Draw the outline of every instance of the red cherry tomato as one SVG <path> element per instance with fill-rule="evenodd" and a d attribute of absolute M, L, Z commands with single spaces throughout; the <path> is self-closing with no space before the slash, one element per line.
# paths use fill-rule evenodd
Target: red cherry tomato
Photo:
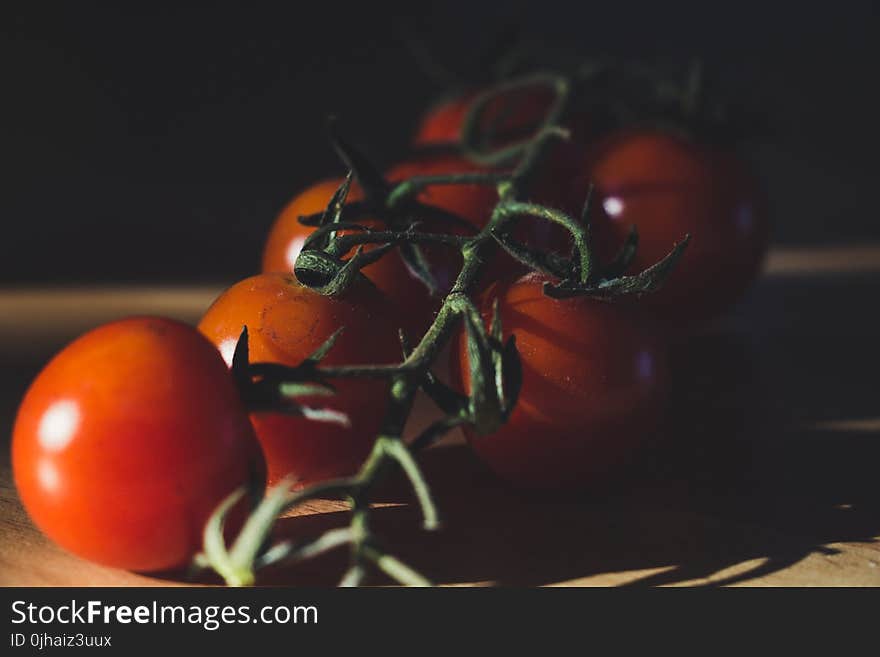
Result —
<path fill-rule="evenodd" d="M 661 425 L 668 379 L 664 348 L 652 339 L 626 307 L 582 298 L 555 300 L 545 296 L 541 288 L 546 278 L 532 273 L 516 281 L 489 288 L 485 297 L 483 312 L 487 319 L 491 312 L 491 299 L 498 297 L 504 335 L 514 334 L 522 361 L 523 379 L 519 400 L 507 423 L 494 434 L 478 436 L 466 430 L 465 435 L 476 454 L 504 479 L 522 487 L 543 489 L 585 487 L 607 480 L 632 457 L 641 444 L 657 434 Z M 460 335 L 457 349 L 453 350 L 452 372 L 457 372 L 464 391 L 470 388 L 466 339 Z"/>
<path fill-rule="evenodd" d="M 32 383 L 17 413 L 12 446 L 14 479 L 26 511 L 45 534 L 69 551 L 104 565 L 138 571 L 157 571 L 185 565 L 201 547 L 203 526 L 217 505 L 233 490 L 265 475 L 262 455 L 230 374 L 213 346 L 192 327 L 163 318 L 133 318 L 104 325 L 80 337 L 55 356 Z"/>
<path fill-rule="evenodd" d="M 529 185 L 525 199 L 542 205 L 570 211 L 571 181 L 582 161 L 582 153 L 597 133 L 597 125 L 591 112 L 576 108 L 563 116 L 562 124 L 571 132 L 569 140 L 560 140 L 548 145 L 541 163 Z M 502 94 L 489 103 L 483 114 L 485 126 L 494 125 L 496 138 L 492 140 L 492 148 L 498 148 L 528 137 L 538 128 L 550 110 L 555 96 L 550 89 L 538 85 Z M 453 98 L 435 106 L 423 117 L 414 139 L 415 147 L 453 143 L 459 140 L 466 115 L 478 94 L 474 92 Z M 514 233 L 516 239 L 535 248 L 567 254 L 570 244 L 568 233 L 559 226 L 540 220 L 526 217 L 520 219 Z M 478 227 L 483 227 L 491 214 L 482 209 L 476 218 L 467 215 L 473 198 L 466 186 L 445 192 L 453 198 L 446 207 L 469 218 Z M 528 269 L 500 256 L 493 262 L 486 274 L 486 281 L 513 279 L 525 273 Z M 458 170 L 480 169 L 464 158 L 456 157 L 450 159 Z M 498 200 L 493 195 L 477 205 L 491 208 Z M 437 191 L 438 198 L 434 200 L 442 205 L 441 191 Z M 581 208 L 577 207 L 574 212 L 579 213 Z"/>
<path fill-rule="evenodd" d="M 619 248 L 632 225 L 636 226 L 640 237 L 637 255 L 629 271 L 640 271 L 660 260 L 688 232 L 692 241 L 662 290 L 642 299 L 661 319 L 675 323 L 705 320 L 726 310 L 738 300 L 758 273 L 767 246 L 769 229 L 764 197 L 757 183 L 744 164 L 731 152 L 662 132 L 641 131 L 615 135 L 595 148 L 576 180 L 572 208 L 583 200 L 590 181 L 595 184 L 593 236 L 600 257 L 610 258 Z"/>
<path fill-rule="evenodd" d="M 298 365 L 340 327 L 346 328 L 322 363 L 330 365 L 392 364 L 401 360 L 394 309 L 378 290 L 361 279 L 337 298 L 323 296 L 299 283 L 293 274 L 269 273 L 245 279 L 225 291 L 211 306 L 198 327 L 218 349 L 229 364 L 243 325 L 249 328 L 250 362 L 272 362 L 290 366 Z M 332 408 L 348 415 L 351 427 L 272 412 L 254 412 L 251 418 L 266 457 L 269 483 L 274 484 L 287 475 L 295 476 L 301 485 L 328 478 L 352 474 L 369 453 L 383 418 L 388 396 L 387 382 L 370 379 L 341 379 L 333 382 L 337 392 L 334 396 L 302 399 L 303 404 Z"/>
<path fill-rule="evenodd" d="M 549 147 L 530 191 L 530 200 L 555 207 L 566 207 L 570 192 L 570 179 L 579 163 L 584 149 L 597 136 L 598 124 L 592 113 L 578 107 L 563 114 L 561 123 L 570 133 L 570 139 L 558 141 Z M 493 126 L 498 138 L 492 141 L 492 147 L 500 147 L 531 136 L 545 119 L 556 96 L 548 87 L 537 86 L 518 89 L 497 96 L 484 110 L 483 118 L 485 127 Z M 459 141 L 466 116 L 478 94 L 473 92 L 449 99 L 435 106 L 423 116 L 413 141 L 416 147 L 454 143 Z M 534 238 L 547 240 L 547 235 L 537 234 Z M 474 223 L 479 226 L 484 225 L 484 221 Z M 555 237 L 549 244 L 557 244 Z M 469 160 L 463 160 L 466 166 Z"/>

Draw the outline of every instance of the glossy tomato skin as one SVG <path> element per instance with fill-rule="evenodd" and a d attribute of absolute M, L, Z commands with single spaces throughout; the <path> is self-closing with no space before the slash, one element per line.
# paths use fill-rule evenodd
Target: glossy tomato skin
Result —
<path fill-rule="evenodd" d="M 661 319 L 674 325 L 688 324 L 709 319 L 729 309 L 742 295 L 758 274 L 768 244 L 769 226 L 765 196 L 759 184 L 743 162 L 730 150 L 698 143 L 674 134 L 657 131 L 632 131 L 611 136 L 592 151 L 575 182 L 573 196 L 584 196 L 590 180 L 595 184 L 594 242 L 600 257 L 611 258 L 623 242 L 632 225 L 636 225 L 640 238 L 637 254 L 629 273 L 640 271 L 660 260 L 688 233 L 692 241 L 662 290 L 641 300 Z"/>
<path fill-rule="evenodd" d="M 31 385 L 19 408 L 13 435 L 12 456 L 14 478 L 22 503 L 38 527 L 50 538 L 74 554 L 108 566 L 138 571 L 166 570 L 185 565 L 201 547 L 203 527 L 212 511 L 233 489 L 265 476 L 263 457 L 230 375 L 213 346 L 192 327 L 168 319 L 142 317 L 118 321 L 96 328 L 70 344 L 49 362 Z"/>
<path fill-rule="evenodd" d="M 474 452 L 502 478 L 518 486 L 535 489 L 564 489 L 592 487 L 607 482 L 636 454 L 642 444 L 656 437 L 661 429 L 665 410 L 668 376 L 665 347 L 652 337 L 629 308 L 582 298 L 555 300 L 543 295 L 542 286 L 545 279 L 535 273 L 488 290 L 483 305 L 484 317 L 491 314 L 491 300 L 497 296 L 505 335 L 514 334 L 522 361 L 523 379 L 519 400 L 508 422 L 494 434 L 479 436 L 466 429 L 465 434 Z M 451 369 L 458 376 L 465 391 L 469 386 L 466 340 L 460 334 Z"/>
<path fill-rule="evenodd" d="M 329 365 L 393 364 L 400 361 L 401 355 L 394 309 L 377 289 L 365 281 L 358 281 L 339 298 L 323 296 L 300 284 L 294 274 L 270 273 L 248 278 L 232 286 L 217 299 L 202 318 L 199 328 L 218 349 L 228 364 L 243 326 L 249 327 L 250 362 L 271 362 L 291 366 L 298 365 L 340 327 L 346 328 L 322 363 Z M 299 485 L 354 473 L 370 451 L 383 418 L 388 396 L 388 383 L 371 379 L 341 379 L 333 382 L 337 392 L 334 396 L 301 399 L 307 405 L 332 408 L 348 414 L 352 427 L 271 412 L 252 412 L 251 419 L 266 458 L 270 486 L 286 476 L 296 477 Z"/>

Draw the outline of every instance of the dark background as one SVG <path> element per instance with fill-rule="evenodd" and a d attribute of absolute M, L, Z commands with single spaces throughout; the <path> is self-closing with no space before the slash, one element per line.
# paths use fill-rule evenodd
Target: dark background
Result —
<path fill-rule="evenodd" d="M 421 108 L 441 90 L 420 69 L 392 25 L 405 21 L 450 68 L 474 71 L 498 32 L 517 24 L 530 37 L 583 52 L 673 57 L 703 54 L 712 72 L 735 96 L 767 114 L 773 128 L 767 138 L 748 147 L 773 196 L 776 244 L 868 243 L 880 237 L 876 208 L 878 126 L 877 64 L 880 60 L 877 13 L 870 3 L 815 4 L 786 8 L 765 3 L 646 4 L 569 2 L 449 2 L 438 3 L 293 3 L 235 5 L 207 3 L 4 3 L 2 11 L 2 183 L 0 258 L 0 286 L 64 282 L 234 281 L 256 270 L 262 241 L 277 211 L 301 186 L 342 169 L 324 139 L 324 116 L 339 113 L 347 131 L 381 163 L 400 157 Z"/>
<path fill-rule="evenodd" d="M 440 89 L 424 76 L 390 25 L 394 16 L 410 24 L 452 69 L 474 70 L 499 30 L 518 22 L 531 37 L 584 52 L 685 59 L 699 53 L 733 96 L 765 112 L 773 129 L 747 149 L 772 194 L 776 245 L 880 244 L 877 210 L 880 29 L 871 3 L 702 3 L 464 1 L 342 4 L 293 2 L 218 8 L 219 3 L 42 3 L 1 1 L 0 6 L 0 303 L 0 448 L 25 388 L 52 353 L 78 333 L 131 308 L 114 294 L 5 294 L 12 288 L 62 283 L 193 282 L 230 283 L 256 270 L 263 239 L 278 209 L 303 186 L 342 169 L 326 143 L 323 127 L 327 112 L 339 113 L 348 132 L 384 164 L 400 157 L 421 109 Z M 781 573 L 773 582 L 822 583 L 873 581 L 868 543 L 880 535 L 876 466 L 880 459 L 876 383 L 880 364 L 877 266 L 872 271 L 843 273 L 766 277 L 723 325 L 687 339 L 675 353 L 671 438 L 646 454 L 640 484 L 606 501 L 513 499 L 462 450 L 441 450 L 428 475 L 453 529 L 442 546 L 398 518 L 408 510 L 389 506 L 379 518 L 415 565 L 430 563 L 438 582 L 491 581 L 524 586 L 608 572 L 651 571 L 638 584 L 680 583 L 713 576 L 727 583 Z M 13 529 L 0 535 L 18 556 L 37 545 L 14 501 L 3 507 Z M 812 563 L 785 579 L 787 568 L 809 557 Z M 291 535 L 303 535 L 299 519 L 289 519 Z M 196 303 L 185 306 L 193 321 L 201 311 Z M 758 567 L 729 571 L 759 558 Z M 307 522 L 334 522 L 332 513 Z M 9 473 L 0 453 L 0 478 Z"/>

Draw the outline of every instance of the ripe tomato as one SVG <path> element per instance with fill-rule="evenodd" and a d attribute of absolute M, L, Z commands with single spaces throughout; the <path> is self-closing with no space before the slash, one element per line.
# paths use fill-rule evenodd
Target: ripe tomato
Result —
<path fill-rule="evenodd" d="M 504 335 L 514 334 L 521 358 L 523 378 L 519 399 L 507 423 L 494 434 L 480 436 L 466 430 L 465 434 L 475 453 L 503 478 L 521 487 L 550 489 L 590 486 L 608 478 L 636 452 L 640 444 L 658 433 L 663 415 L 668 377 L 663 348 L 650 337 L 628 308 L 584 298 L 553 300 L 542 293 L 544 277 L 531 273 L 519 280 L 490 288 L 484 298 L 484 316 L 491 316 L 491 300 L 498 297 Z M 470 386 L 466 340 L 461 333 L 451 366 L 466 391 Z"/>
<path fill-rule="evenodd" d="M 732 152 L 662 132 L 638 131 L 619 134 L 604 141 L 592 151 L 575 182 L 574 196 L 583 197 L 591 180 L 595 186 L 594 242 L 600 257 L 611 257 L 619 248 L 632 225 L 636 225 L 640 238 L 637 253 L 630 271 L 639 271 L 657 262 L 687 233 L 691 234 L 690 244 L 662 290 L 641 300 L 662 319 L 676 323 L 707 319 L 727 309 L 740 297 L 757 274 L 767 246 L 769 229 L 764 197 L 757 183 L 745 166 Z"/>
<path fill-rule="evenodd" d="M 86 333 L 55 356 L 32 383 L 17 413 L 12 446 L 13 475 L 24 507 L 43 532 L 67 550 L 100 564 L 138 571 L 156 571 L 185 565 L 201 547 L 203 526 L 217 505 L 233 490 L 265 475 L 262 455 L 230 374 L 213 346 L 193 328 L 169 319 L 146 317 L 112 322 Z"/>
<path fill-rule="evenodd" d="M 561 124 L 570 131 L 570 139 L 556 142 L 547 152 L 534 180 L 530 196 L 531 200 L 555 207 L 565 207 L 570 191 L 568 182 L 580 160 L 580 156 L 587 145 L 596 138 L 601 123 L 592 113 L 581 108 L 574 108 L 563 115 Z M 484 122 L 487 127 L 493 124 L 499 137 L 492 142 L 496 148 L 528 137 L 534 133 L 550 111 L 555 95 L 548 87 L 537 86 L 513 90 L 496 97 L 484 111 Z M 435 106 L 423 116 L 413 141 L 414 146 L 435 146 L 459 141 L 465 118 L 477 94 L 473 92 L 449 99 Z M 485 220 L 473 222 L 478 226 L 485 225 Z M 538 234 L 535 238 L 547 240 L 546 235 Z M 470 163 L 462 158 L 465 165 Z"/>
<path fill-rule="evenodd" d="M 566 113 L 561 124 L 570 131 L 570 139 L 549 145 L 527 191 L 525 200 L 579 214 L 584 198 L 575 209 L 570 208 L 571 180 L 581 162 L 584 149 L 596 137 L 598 124 L 590 112 L 577 108 Z M 530 136 L 543 121 L 551 107 L 555 96 L 549 88 L 537 85 L 531 88 L 518 89 L 501 95 L 489 103 L 484 115 L 486 127 L 494 123 L 498 138 L 491 142 L 496 148 Z M 473 92 L 455 97 L 437 105 L 423 116 L 413 142 L 416 147 L 446 144 L 459 141 L 465 117 L 478 93 Z M 514 233 L 515 238 L 532 247 L 566 254 L 570 246 L 568 233 L 559 226 L 531 218 L 521 218 Z M 498 198 L 488 197 L 475 204 L 474 195 L 466 187 L 455 189 L 436 188 L 434 202 L 467 217 L 478 227 L 484 226 Z M 498 257 L 486 272 L 486 281 L 512 279 L 526 273 L 527 269 L 503 257 Z M 450 156 L 449 161 L 456 164 L 450 168 L 461 170 L 480 170 L 466 158 Z M 476 218 L 468 215 L 470 203 L 480 208 Z M 451 200 L 441 197 L 444 193 L 450 196 Z M 424 202 L 432 202 L 425 196 Z"/>
<path fill-rule="evenodd" d="M 272 362 L 290 366 L 298 365 L 340 327 L 346 328 L 322 363 L 330 365 L 392 364 L 401 360 L 394 309 L 379 291 L 361 278 L 339 298 L 325 297 L 300 284 L 293 274 L 269 273 L 245 279 L 228 289 L 214 302 L 200 322 L 199 328 L 218 349 L 229 365 L 243 325 L 249 328 L 250 362 Z M 351 421 L 351 428 L 273 412 L 253 412 L 251 419 L 266 457 L 269 483 L 273 484 L 289 474 L 297 477 L 300 484 L 353 473 L 369 453 L 383 417 L 388 397 L 387 382 L 370 379 L 341 379 L 332 382 L 336 389 L 335 396 L 301 399 L 303 404 L 332 408 L 346 413 Z"/>

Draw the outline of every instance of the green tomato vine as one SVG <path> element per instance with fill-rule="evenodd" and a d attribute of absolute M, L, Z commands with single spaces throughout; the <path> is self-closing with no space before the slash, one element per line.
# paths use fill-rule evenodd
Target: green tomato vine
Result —
<path fill-rule="evenodd" d="M 426 530 L 438 529 L 441 517 L 415 456 L 457 426 L 470 425 L 477 434 L 491 434 L 506 422 L 516 403 L 521 380 L 520 360 L 513 335 L 506 338 L 497 311 L 487 327 L 471 296 L 485 264 L 499 248 L 533 270 L 550 275 L 556 282 L 545 284 L 545 294 L 553 297 L 588 296 L 607 301 L 623 295 L 638 295 L 657 290 L 688 244 L 686 235 L 663 260 L 634 276 L 622 276 L 635 252 L 637 237 L 634 231 L 616 259 L 603 265 L 594 261 L 590 243 L 589 194 L 580 218 L 526 200 L 529 182 L 552 143 L 568 137 L 560 123 L 569 97 L 570 79 L 559 75 L 541 73 L 503 82 L 475 98 L 462 130 L 460 152 L 481 165 L 513 165 L 512 170 L 418 177 L 389 185 L 364 156 L 345 142 L 331 124 L 331 141 L 350 171 L 321 216 L 301 217 L 302 223 L 316 227 L 296 261 L 295 272 L 299 281 L 323 295 L 341 295 L 365 267 L 396 248 L 412 274 L 425 284 L 426 293 L 436 293 L 437 285 L 419 246 L 433 242 L 460 250 L 463 263 L 432 324 L 414 345 L 401 333 L 402 361 L 395 365 L 323 367 L 320 360 L 333 347 L 338 331 L 319 350 L 296 367 L 249 362 L 247 328 L 242 332 L 233 361 L 233 372 L 251 409 L 282 409 L 319 421 L 347 422 L 337 412 L 298 405 L 296 397 L 333 393 L 332 380 L 349 377 L 377 377 L 390 381 L 390 404 L 371 453 L 356 475 L 322 482 L 298 491 L 291 490 L 292 481 L 284 481 L 267 491 L 230 545 L 224 539 L 224 522 L 229 512 L 247 491 L 235 491 L 217 509 L 204 529 L 204 549 L 195 564 L 212 569 L 230 586 L 253 585 L 258 571 L 271 564 L 304 560 L 347 545 L 351 559 L 339 585 L 352 586 L 362 584 L 371 565 L 404 585 L 430 586 L 429 580 L 380 546 L 370 524 L 371 493 L 378 482 L 395 468 L 403 471 L 413 488 Z M 556 96 L 544 120 L 530 138 L 492 151 L 478 128 L 488 103 L 508 91 L 540 85 L 551 88 Z M 419 221 L 429 219 L 460 224 L 461 218 L 415 200 L 421 190 L 439 184 L 484 184 L 496 187 L 499 199 L 486 226 L 473 236 L 419 232 Z M 307 540 L 268 542 L 276 519 L 307 501 L 320 498 L 346 499 L 351 512 L 349 525 Z M 471 386 L 466 396 L 438 380 L 430 370 L 438 354 L 461 322 L 465 327 Z M 573 246 L 569 254 L 539 251 L 512 238 L 512 228 L 525 216 L 557 224 L 569 232 Z M 444 415 L 407 443 L 403 437 L 417 391 L 423 390 Z M 355 177 L 364 192 L 364 200 L 346 205 L 348 190 Z M 368 214 L 382 219 L 386 225 L 376 231 L 358 224 L 357 218 Z M 378 245 L 367 252 L 363 245 Z"/>

